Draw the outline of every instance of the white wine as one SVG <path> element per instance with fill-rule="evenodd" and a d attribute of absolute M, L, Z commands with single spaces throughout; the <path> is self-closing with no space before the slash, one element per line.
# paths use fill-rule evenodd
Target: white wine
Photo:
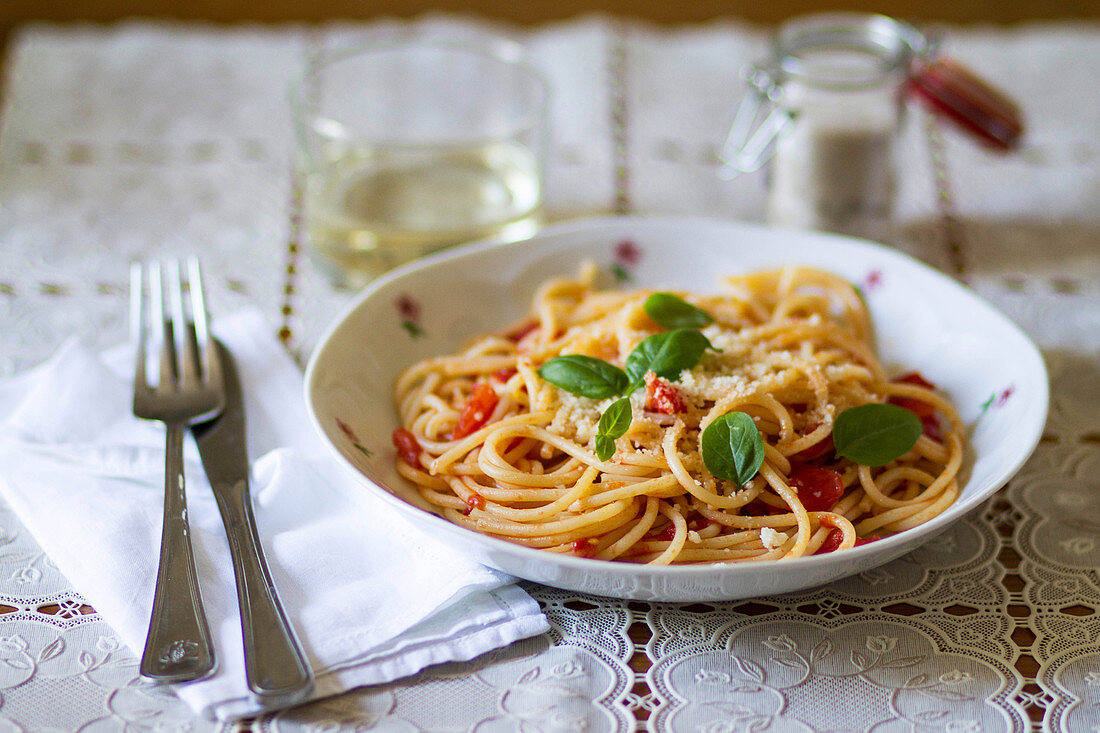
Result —
<path fill-rule="evenodd" d="M 541 197 L 538 161 L 529 149 L 518 144 L 497 142 L 474 148 L 379 152 L 375 150 L 352 151 L 324 163 L 306 176 L 305 205 L 309 242 L 321 266 L 346 285 L 359 285 L 389 269 L 445 247 L 484 238 L 519 239 L 537 230 Z"/>

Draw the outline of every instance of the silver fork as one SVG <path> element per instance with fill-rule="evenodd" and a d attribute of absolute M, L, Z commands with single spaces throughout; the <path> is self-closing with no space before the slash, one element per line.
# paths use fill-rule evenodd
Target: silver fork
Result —
<path fill-rule="evenodd" d="M 149 265 L 149 299 L 151 313 L 146 313 L 143 268 L 139 262 L 131 265 L 131 318 L 132 340 L 136 345 L 133 415 L 166 424 L 166 464 L 164 510 L 159 567 L 148 634 L 140 666 L 140 674 L 162 682 L 180 682 L 204 677 L 215 671 L 216 661 L 212 640 L 202 604 L 188 528 L 183 459 L 183 436 L 188 425 L 216 417 L 224 408 L 225 396 L 220 359 L 209 332 L 200 271 L 197 259 L 188 259 L 190 314 L 185 313 L 184 296 L 179 261 L 168 262 L 166 287 L 164 282 L 165 274 L 159 262 Z M 159 351 L 156 384 L 151 386 L 146 365 L 147 351 Z"/>

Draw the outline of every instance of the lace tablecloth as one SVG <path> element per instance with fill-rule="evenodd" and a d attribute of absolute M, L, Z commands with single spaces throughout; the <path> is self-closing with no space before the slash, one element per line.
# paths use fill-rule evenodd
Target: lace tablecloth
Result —
<path fill-rule="evenodd" d="M 1030 124 L 1026 148 L 1014 157 L 994 157 L 916 114 L 907 133 L 897 246 L 962 279 L 1019 323 L 1045 351 L 1053 383 L 1052 409 L 1044 440 L 1022 472 L 989 504 L 927 548 L 879 569 L 806 593 L 734 603 L 679 606 L 620 602 L 530 586 L 551 620 L 553 632 L 475 662 L 427 671 L 414 679 L 345 696 L 252 723 L 261 730 L 631 730 L 1083 731 L 1100 728 L 1100 501 L 1100 333 L 1100 85 L 1100 26 L 1050 24 L 1001 29 L 949 28 L 950 51 L 1022 101 Z M 34 27 L 19 34 L 9 47 L 0 130 L 0 375 L 39 363 L 75 332 L 104 347 L 126 339 L 126 262 L 159 254 L 200 252 L 210 273 L 213 306 L 219 313 L 258 303 L 299 359 L 351 294 L 331 289 L 297 249 L 299 204 L 291 170 L 286 83 L 305 58 L 321 48 L 402 33 L 510 34 L 526 44 L 555 89 L 546 199 L 552 219 L 611 212 L 694 214 L 752 220 L 763 212 L 763 177 L 719 181 L 715 155 L 742 92 L 738 71 L 764 48 L 764 31 L 732 23 L 661 29 L 605 18 L 584 18 L 524 31 L 451 16 L 412 21 L 262 29 L 138 24 L 115 27 Z M 133 656 L 61 576 L 8 508 L 0 505 L 0 727 L 15 730 L 209 729 L 172 696 L 140 681 Z"/>

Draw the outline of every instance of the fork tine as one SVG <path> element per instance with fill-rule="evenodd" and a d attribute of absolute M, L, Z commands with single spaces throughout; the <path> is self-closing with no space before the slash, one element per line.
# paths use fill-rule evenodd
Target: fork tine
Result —
<path fill-rule="evenodd" d="M 194 325 L 185 312 L 180 260 L 173 260 L 169 263 L 170 285 L 170 296 L 176 356 L 176 372 L 180 389 L 188 389 L 199 386 L 200 378 L 195 342 Z"/>
<path fill-rule="evenodd" d="M 148 389 L 146 366 L 146 342 L 147 330 L 145 317 L 144 298 L 143 268 L 140 262 L 131 262 L 130 279 L 130 313 L 131 341 L 135 349 L 135 364 L 134 379 L 135 389 Z"/>
<path fill-rule="evenodd" d="M 170 319 L 166 317 L 164 300 L 165 296 L 162 267 L 159 262 L 153 262 L 150 267 L 151 283 L 152 324 L 156 347 L 159 351 L 159 389 L 171 389 L 175 379 L 175 360 L 174 331 L 173 324 Z"/>
<path fill-rule="evenodd" d="M 221 371 L 221 361 L 212 345 L 209 330 L 209 318 L 205 303 L 205 291 L 198 257 L 191 256 L 188 260 L 188 265 L 192 311 L 196 341 L 200 350 L 205 380 L 209 383 L 220 383 L 222 378 Z"/>
<path fill-rule="evenodd" d="M 195 323 L 196 335 L 199 345 L 204 348 L 207 346 L 209 336 L 208 323 L 208 316 L 205 306 L 205 296 L 201 273 L 200 263 L 197 257 L 192 256 L 187 260 L 193 318 Z"/>

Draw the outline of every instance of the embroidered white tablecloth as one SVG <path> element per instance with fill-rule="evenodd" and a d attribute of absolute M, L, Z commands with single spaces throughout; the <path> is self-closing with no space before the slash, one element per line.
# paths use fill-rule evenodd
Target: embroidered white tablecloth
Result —
<path fill-rule="evenodd" d="M 503 730 L 817 730 L 932 731 L 1090 730 L 1100 727 L 1100 484 L 1100 323 L 1100 25 L 1060 24 L 948 29 L 950 51 L 1021 101 L 1030 124 L 1026 147 L 1013 157 L 995 157 L 915 113 L 906 134 L 897 246 L 962 279 L 1019 323 L 1045 351 L 1052 377 L 1052 410 L 1044 440 L 1022 472 L 982 510 L 918 553 L 830 587 L 749 602 L 682 606 L 616 602 L 530 586 L 551 619 L 554 632 L 471 663 L 432 669 L 411 680 L 355 693 L 253 723 L 258 730 Z M 664 28 L 596 16 L 521 30 L 466 18 L 431 16 L 414 21 L 271 28 L 141 24 L 26 28 L 8 46 L 0 120 L 0 376 L 40 363 L 74 332 L 105 348 L 126 339 L 127 261 L 164 254 L 199 252 L 209 272 L 212 305 L 220 313 L 258 304 L 300 360 L 351 294 L 331 289 L 298 248 L 299 205 L 290 165 L 291 134 L 285 87 L 305 58 L 321 49 L 394 34 L 509 35 L 524 43 L 555 89 L 545 203 L 553 220 L 599 213 L 677 213 L 757 220 L 763 212 L 763 176 L 719 181 L 716 154 L 742 92 L 738 71 L 764 49 L 766 31 L 732 22 Z M 133 656 L 60 575 L 7 507 L 0 505 L 0 728 L 31 730 L 209 729 L 172 696 L 139 681 Z"/>

